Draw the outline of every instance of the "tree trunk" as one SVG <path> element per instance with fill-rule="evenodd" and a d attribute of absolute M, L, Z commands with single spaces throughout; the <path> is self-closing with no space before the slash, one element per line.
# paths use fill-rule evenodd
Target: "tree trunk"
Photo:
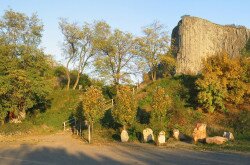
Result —
<path fill-rule="evenodd" d="M 156 81 L 156 71 L 152 71 L 151 76 L 153 82 Z"/>
<path fill-rule="evenodd" d="M 76 81 L 75 82 L 73 88 L 73 90 L 75 90 L 79 82 L 80 76 L 80 72 L 78 72 Z"/>
<path fill-rule="evenodd" d="M 71 82 L 69 68 L 69 64 L 71 60 L 72 59 L 69 59 L 66 66 L 67 68 L 66 72 L 67 80 L 67 85 L 66 89 L 69 90 L 70 86 L 70 80 Z"/>

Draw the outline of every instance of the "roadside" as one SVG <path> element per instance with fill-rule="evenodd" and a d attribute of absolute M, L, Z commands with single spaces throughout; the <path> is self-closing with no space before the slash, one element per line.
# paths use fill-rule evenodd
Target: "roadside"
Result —
<path fill-rule="evenodd" d="M 229 153 L 214 151 L 200 151 L 192 150 L 193 144 L 183 144 L 180 142 L 172 143 L 165 146 L 157 147 L 151 144 L 133 143 L 117 143 L 113 142 L 105 144 L 101 143 L 89 144 L 81 140 L 74 137 L 69 133 L 61 132 L 52 135 L 30 136 L 25 136 L 14 139 L 14 137 L 6 139 L 1 139 L 0 145 L 1 149 L 0 154 L 0 165 L 11 165 L 48 164 L 107 164 L 111 165 L 118 164 L 189 164 L 248 164 L 250 160 L 250 153 Z"/>

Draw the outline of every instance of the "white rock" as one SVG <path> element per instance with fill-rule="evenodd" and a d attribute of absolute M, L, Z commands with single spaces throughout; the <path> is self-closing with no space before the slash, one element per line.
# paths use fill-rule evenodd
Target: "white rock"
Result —
<path fill-rule="evenodd" d="M 128 132 L 126 130 L 122 130 L 121 135 L 121 142 L 128 142 L 129 138 Z"/>
<path fill-rule="evenodd" d="M 179 135 L 180 133 L 178 129 L 174 129 L 173 132 L 173 137 L 177 140 L 179 140 Z"/>
<path fill-rule="evenodd" d="M 166 140 L 165 133 L 164 131 L 161 131 L 158 136 L 158 144 L 163 144 L 166 142 L 165 138 Z"/>
<path fill-rule="evenodd" d="M 144 142 L 154 141 L 154 137 L 152 129 L 148 128 L 147 128 L 143 130 L 143 138 Z"/>
<path fill-rule="evenodd" d="M 224 132 L 223 135 L 223 137 L 227 138 L 229 140 L 234 140 L 234 137 L 232 133 L 230 132 Z"/>

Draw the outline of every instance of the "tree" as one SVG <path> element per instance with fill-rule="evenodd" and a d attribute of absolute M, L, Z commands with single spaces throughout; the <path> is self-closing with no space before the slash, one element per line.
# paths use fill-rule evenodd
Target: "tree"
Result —
<path fill-rule="evenodd" d="M 130 126 L 134 121 L 136 116 L 137 110 L 137 101 L 130 87 L 126 86 L 119 86 L 117 92 L 117 94 L 115 98 L 115 104 L 113 109 L 112 110 L 112 115 L 116 122 L 120 123 L 123 127 L 123 129 L 126 129 L 126 126 Z"/>
<path fill-rule="evenodd" d="M 159 133 L 161 131 L 166 129 L 167 125 L 167 112 L 170 108 L 172 103 L 171 98 L 170 98 L 162 87 L 157 87 L 154 92 L 152 97 L 153 99 L 151 103 L 151 107 L 152 109 L 150 113 L 150 124 L 155 131 L 155 132 Z"/>
<path fill-rule="evenodd" d="M 71 62 L 77 58 L 77 52 L 79 48 L 78 45 L 79 45 L 79 41 L 81 37 L 81 31 L 79 25 L 78 27 L 76 23 L 68 23 L 65 19 L 61 19 L 59 23 L 59 26 L 64 37 L 63 48 L 67 61 L 66 65 L 67 71 L 66 69 L 67 81 L 67 85 L 66 89 L 69 90 L 70 86 L 71 79 L 70 78 L 70 74 L 69 67 Z"/>
<path fill-rule="evenodd" d="M 93 34 L 92 25 L 86 23 L 82 26 L 84 27 L 80 27 L 75 23 L 70 23 L 65 20 L 66 19 L 61 19 L 60 23 L 59 21 L 59 26 L 61 30 L 64 37 L 64 39 L 63 48 L 66 55 L 67 63 L 66 65 L 67 69 L 67 78 L 68 80 L 67 85 L 67 89 L 71 88 L 70 87 L 71 81 L 70 76 L 69 65 L 72 63 L 77 63 L 77 70 L 78 74 L 73 86 L 73 89 L 77 89 L 76 88 L 79 82 L 80 78 L 83 73 L 84 70 L 88 64 L 90 60 L 94 55 L 94 51 L 92 41 L 93 43 Z"/>
<path fill-rule="evenodd" d="M 241 104 L 244 100 L 243 98 L 247 91 L 246 81 L 244 83 L 244 78 L 245 72 L 242 66 L 240 58 L 231 58 L 228 54 L 224 52 L 225 53 L 220 53 L 213 56 L 204 61 L 204 64 L 200 78 L 196 82 L 197 87 L 199 91 L 198 96 L 198 103 L 207 111 L 212 113 L 216 110 L 226 110 L 225 105 L 225 101 L 235 104 Z"/>
<path fill-rule="evenodd" d="M 84 115 L 89 124 L 89 129 L 91 124 L 92 128 L 92 132 L 93 130 L 93 124 L 100 121 L 100 119 L 104 116 L 105 110 L 105 100 L 103 96 L 102 92 L 99 88 L 92 86 L 86 89 L 88 90 L 83 94 L 82 100 Z"/>
<path fill-rule="evenodd" d="M 52 74 L 48 56 L 44 54 L 44 52 L 38 48 L 41 38 L 42 28 L 43 26 L 37 16 L 33 14 L 30 18 L 24 14 L 10 10 L 5 12 L 4 16 L 0 20 L 0 91 L 0 105 L 1 121 L 7 114 L 7 112 L 15 113 L 20 119 L 25 118 L 26 111 L 32 111 L 39 108 L 41 110 L 47 107 L 48 100 L 47 96 L 51 89 L 52 85 Z"/>
<path fill-rule="evenodd" d="M 122 83 L 129 82 L 130 80 L 130 76 L 136 72 L 136 65 L 135 63 L 136 57 L 133 52 L 135 47 L 135 43 L 132 34 L 120 31 L 121 30 L 116 29 L 112 31 L 109 25 L 104 22 L 97 22 L 95 26 L 95 38 L 94 45 L 97 51 L 97 55 L 95 61 L 95 65 L 96 69 L 100 75 L 108 80 L 111 80 L 115 86 L 117 86 Z"/>
<path fill-rule="evenodd" d="M 154 23 L 144 28 L 143 29 L 144 36 L 137 38 L 137 45 L 138 43 L 137 51 L 138 55 L 140 55 L 143 61 L 144 67 L 146 72 L 150 72 L 151 78 L 154 82 L 156 80 L 157 68 L 161 60 L 161 57 L 168 54 L 169 48 L 169 37 L 166 31 L 164 31 L 164 26 L 162 25 L 158 22 L 154 22 Z"/>

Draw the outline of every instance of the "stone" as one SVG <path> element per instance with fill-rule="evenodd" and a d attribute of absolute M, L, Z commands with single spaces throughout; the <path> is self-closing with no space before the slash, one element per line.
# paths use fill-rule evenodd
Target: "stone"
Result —
<path fill-rule="evenodd" d="M 176 27 L 172 31 L 172 41 L 173 54 L 177 60 L 176 74 L 196 74 L 200 72 L 202 68 L 202 63 L 205 59 L 223 51 L 227 52 L 231 57 L 238 56 L 240 52 L 245 46 L 247 42 L 250 38 L 250 30 L 243 26 L 227 25 L 220 25 L 216 24 L 204 19 L 196 17 L 188 16 L 183 16 Z"/>
<path fill-rule="evenodd" d="M 126 130 L 122 130 L 121 135 L 121 142 L 128 142 L 129 138 L 128 132 Z"/>
<path fill-rule="evenodd" d="M 223 137 L 227 138 L 229 140 L 234 140 L 234 137 L 232 133 L 230 132 L 224 132 L 223 135 Z"/>
<path fill-rule="evenodd" d="M 165 132 L 163 131 L 161 131 L 158 136 L 158 144 L 160 145 L 165 143 L 166 141 Z"/>
<path fill-rule="evenodd" d="M 217 145 L 223 144 L 228 141 L 228 139 L 224 137 L 218 136 L 214 136 L 216 137 L 207 137 L 206 139 L 206 143 L 211 144 L 219 144 Z"/>
<path fill-rule="evenodd" d="M 173 137 L 177 140 L 179 140 L 179 137 L 180 133 L 178 129 L 174 129 L 173 132 Z"/>
<path fill-rule="evenodd" d="M 148 128 L 147 128 L 143 130 L 143 138 L 144 142 L 147 142 L 154 141 L 154 137 L 152 129 Z"/>
<path fill-rule="evenodd" d="M 203 141 L 205 140 L 207 135 L 206 134 L 206 124 L 202 123 L 197 123 L 196 127 L 193 132 L 193 139 L 196 144 L 197 142 L 198 141 Z"/>

